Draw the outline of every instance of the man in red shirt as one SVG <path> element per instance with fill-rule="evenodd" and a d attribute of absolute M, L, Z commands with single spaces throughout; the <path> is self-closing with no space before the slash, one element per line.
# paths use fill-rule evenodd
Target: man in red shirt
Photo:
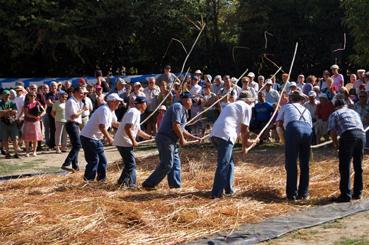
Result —
<path fill-rule="evenodd" d="M 328 126 L 328 119 L 331 114 L 334 110 L 334 106 L 333 105 L 325 93 L 321 93 L 319 96 L 320 102 L 317 106 L 316 109 L 316 118 L 315 127 L 316 143 L 318 144 L 320 143 L 320 139 L 323 135 L 327 140 L 328 134 L 327 130 Z"/>

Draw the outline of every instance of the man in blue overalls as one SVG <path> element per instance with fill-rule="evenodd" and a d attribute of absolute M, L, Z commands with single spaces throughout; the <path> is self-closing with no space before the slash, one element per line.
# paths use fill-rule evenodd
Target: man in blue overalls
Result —
<path fill-rule="evenodd" d="M 277 121 L 277 127 L 283 127 L 285 138 L 285 166 L 287 174 L 286 188 L 286 192 L 288 200 L 294 201 L 298 199 L 304 199 L 308 198 L 309 174 L 310 149 L 312 138 L 312 118 L 310 112 L 302 104 L 305 100 L 304 95 L 299 91 L 293 91 L 289 97 L 289 103 L 282 107 L 278 114 Z M 299 158 L 300 171 L 299 186 L 297 190 L 297 159 Z"/>

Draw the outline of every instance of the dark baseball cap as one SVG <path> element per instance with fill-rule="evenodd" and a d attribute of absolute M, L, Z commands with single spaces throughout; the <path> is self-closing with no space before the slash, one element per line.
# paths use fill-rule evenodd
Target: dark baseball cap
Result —
<path fill-rule="evenodd" d="M 136 104 L 142 104 L 147 102 L 146 97 L 142 96 L 137 96 L 134 102 Z"/>
<path fill-rule="evenodd" d="M 180 94 L 180 98 L 183 99 L 192 98 L 192 94 L 189 92 L 184 92 Z"/>

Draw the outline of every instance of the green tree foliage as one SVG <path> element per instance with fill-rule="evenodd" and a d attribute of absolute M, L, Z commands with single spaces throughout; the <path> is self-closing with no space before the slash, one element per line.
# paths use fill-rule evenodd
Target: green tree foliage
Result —
<path fill-rule="evenodd" d="M 262 59 L 264 53 L 279 65 L 283 66 L 284 70 L 288 71 L 296 41 L 299 42 L 299 46 L 294 72 L 312 72 L 320 76 L 322 69 L 328 68 L 334 61 L 340 63 L 341 54 L 331 52 L 342 45 L 344 31 L 341 24 L 342 11 L 339 7 L 340 0 L 328 0 L 324 1 L 314 0 L 307 1 L 295 0 L 262 0 L 258 1 L 246 0 L 241 2 L 238 14 L 240 17 L 240 29 L 239 44 L 248 48 L 239 51 L 238 55 L 236 55 L 236 63 L 243 59 L 248 62 L 249 67 L 264 73 L 270 72 L 273 73 L 276 69 L 271 63 Z M 268 45 L 265 51 L 265 43 L 264 32 L 266 31 L 272 35 L 267 35 Z"/>
<path fill-rule="evenodd" d="M 354 41 L 353 50 L 354 48 L 354 53 L 350 57 L 353 62 L 358 66 L 363 67 L 369 67 L 369 10 L 369 1 L 361 0 L 342 0 L 342 6 L 345 10 L 345 23 L 349 29 L 353 37 Z"/>
<path fill-rule="evenodd" d="M 261 57 L 266 54 L 287 70 L 290 62 L 295 42 L 299 42 L 299 49 L 295 72 L 313 72 L 318 74 L 334 62 L 343 65 L 351 51 L 351 41 L 349 36 L 347 50 L 333 53 L 334 49 L 342 47 L 343 36 L 346 26 L 353 32 L 356 54 L 353 58 L 357 63 L 368 64 L 367 34 L 368 20 L 362 21 L 366 15 L 367 1 L 343 1 L 341 8 L 341 0 L 277 0 L 157 0 L 151 1 L 139 0 L 0 0 L 0 53 L 0 76 L 38 76 L 91 75 L 97 63 L 106 72 L 110 66 L 117 67 L 124 65 L 139 73 L 160 72 L 164 64 L 172 64 L 175 70 L 179 70 L 186 55 L 181 45 L 172 38 L 180 40 L 188 51 L 199 31 L 191 24 L 203 18 L 206 23 L 206 28 L 191 56 L 188 64 L 193 70 L 199 68 L 206 72 L 239 74 L 246 68 L 266 74 L 276 69 Z M 274 36 L 268 36 L 268 48 L 264 48 L 265 43 L 264 36 L 266 30 Z M 347 26 L 342 25 L 345 10 Z"/>

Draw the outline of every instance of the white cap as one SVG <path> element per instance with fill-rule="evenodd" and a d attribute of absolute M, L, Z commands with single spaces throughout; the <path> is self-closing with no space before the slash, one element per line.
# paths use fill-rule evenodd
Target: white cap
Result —
<path fill-rule="evenodd" d="M 201 69 L 200 71 L 199 69 L 195 71 L 194 74 L 202 74 Z"/>
<path fill-rule="evenodd" d="M 266 85 L 273 85 L 273 83 L 271 79 L 267 79 L 266 81 Z"/>
<path fill-rule="evenodd" d="M 264 76 L 260 75 L 259 77 L 258 75 L 258 80 L 265 80 Z"/>
<path fill-rule="evenodd" d="M 119 97 L 120 96 L 116 93 L 112 93 L 108 95 L 106 99 L 108 101 L 123 101 L 123 99 Z"/>
<path fill-rule="evenodd" d="M 308 94 L 309 97 L 316 97 L 317 95 L 315 91 L 310 91 Z"/>
<path fill-rule="evenodd" d="M 331 66 L 330 69 L 339 69 L 339 66 L 336 64 L 335 64 Z"/>
<path fill-rule="evenodd" d="M 255 74 L 253 72 L 249 72 L 247 76 L 250 77 L 255 78 Z"/>
<path fill-rule="evenodd" d="M 136 82 L 135 81 L 134 86 L 142 86 L 140 82 Z"/>
<path fill-rule="evenodd" d="M 364 69 L 359 69 L 358 68 L 357 73 L 365 73 L 366 70 Z"/>
<path fill-rule="evenodd" d="M 162 110 L 166 111 L 166 106 L 165 105 L 161 105 L 160 108 L 160 110 Z"/>
<path fill-rule="evenodd" d="M 290 87 L 294 86 L 297 87 L 297 86 L 296 82 L 290 82 Z"/>
<path fill-rule="evenodd" d="M 122 78 L 118 78 L 118 81 L 116 82 L 120 82 L 122 84 L 126 84 L 126 81 Z"/>
<path fill-rule="evenodd" d="M 222 76 L 221 78 L 221 75 L 216 75 L 214 78 L 214 80 L 219 80 L 217 79 L 221 80 Z"/>
<path fill-rule="evenodd" d="M 234 77 L 231 78 L 232 83 L 237 83 L 238 81 L 238 79 Z"/>

